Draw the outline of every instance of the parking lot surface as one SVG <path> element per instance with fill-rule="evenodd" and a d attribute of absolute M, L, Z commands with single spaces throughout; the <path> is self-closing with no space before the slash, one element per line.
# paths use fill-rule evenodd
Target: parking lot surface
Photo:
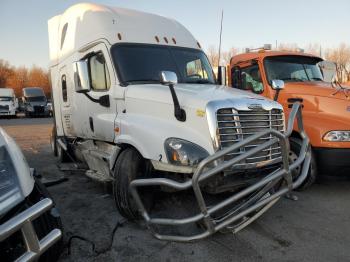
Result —
<path fill-rule="evenodd" d="M 60 259 L 62 261 L 350 261 L 350 180 L 345 178 L 339 179 L 323 179 L 307 191 L 294 193 L 299 197 L 299 201 L 292 201 L 284 198 L 279 201 L 259 219 L 236 235 L 219 233 L 204 240 L 188 244 L 166 242 L 157 240 L 146 230 L 142 226 L 129 222 L 119 223 L 124 220 L 118 213 L 109 187 L 98 183 L 88 178 L 80 171 L 61 171 L 58 164 L 51 151 L 49 143 L 49 136 L 52 126 L 52 118 L 34 119 L 26 119 L 0 120 L 0 124 L 20 145 L 31 167 L 35 167 L 44 179 L 66 176 L 68 181 L 48 188 L 59 207 L 64 227 L 66 246 Z M 77 236 L 81 238 L 72 238 L 69 246 L 67 240 L 72 236 Z M 117 227 L 113 239 L 112 231 Z M 93 243 L 96 250 L 91 249 Z"/>

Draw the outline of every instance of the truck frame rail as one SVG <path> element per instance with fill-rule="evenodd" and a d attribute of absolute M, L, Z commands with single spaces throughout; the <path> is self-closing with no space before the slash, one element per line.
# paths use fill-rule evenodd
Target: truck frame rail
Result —
<path fill-rule="evenodd" d="M 201 239 L 226 228 L 235 233 L 245 227 L 256 219 L 268 209 L 282 196 L 301 185 L 307 175 L 311 160 L 311 151 L 309 143 L 309 139 L 304 130 L 301 111 L 301 106 L 298 102 L 294 104 L 288 119 L 288 125 L 286 132 L 282 133 L 272 129 L 267 129 L 251 136 L 227 148 L 221 150 L 201 161 L 194 173 L 191 179 L 184 182 L 179 182 L 166 178 L 159 178 L 139 179 L 133 180 L 130 184 L 130 190 L 133 198 L 142 217 L 155 237 L 161 240 L 187 242 Z M 280 143 L 282 155 L 282 162 L 281 166 L 253 184 L 240 191 L 234 193 L 222 201 L 209 207 L 206 204 L 200 185 L 205 181 L 214 176 L 219 174 L 226 169 L 252 156 L 276 143 Z M 177 219 L 169 218 L 159 218 L 151 217 L 146 209 L 137 188 L 149 186 L 165 186 L 177 191 L 187 190 L 192 188 L 200 211 L 198 214 L 189 217 Z M 191 235 L 167 235 L 158 233 L 155 226 L 178 226 L 190 224 L 199 222 L 204 226 L 202 232 Z M 289 163 L 289 144 L 288 139 L 292 133 L 295 120 L 296 120 L 299 133 L 302 139 L 302 146 L 297 160 L 293 163 Z M 219 161 L 226 155 L 267 135 L 271 135 L 271 139 L 249 150 L 242 154 L 227 161 Z M 247 198 L 244 204 L 229 210 L 222 219 L 218 220 L 213 214 L 245 198 Z M 293 182 L 292 171 L 302 165 L 300 174 Z M 270 190 L 278 184 L 279 186 L 277 190 Z M 262 167 L 263 164 L 256 164 L 256 168 Z M 237 225 L 231 225 L 236 222 L 241 222 Z M 251 197 L 254 192 L 255 196 Z"/>

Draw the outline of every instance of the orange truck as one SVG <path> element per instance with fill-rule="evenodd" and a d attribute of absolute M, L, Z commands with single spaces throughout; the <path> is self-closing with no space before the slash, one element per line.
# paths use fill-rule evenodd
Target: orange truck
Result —
<path fill-rule="evenodd" d="M 287 117 L 294 102 L 301 102 L 303 106 L 303 118 L 305 129 L 310 139 L 313 157 L 308 176 L 301 189 L 308 187 L 315 181 L 317 174 L 323 174 L 332 175 L 341 173 L 345 174 L 350 172 L 350 94 L 349 89 L 342 86 L 338 82 L 325 81 L 329 76 L 329 71 L 325 70 L 326 61 L 319 57 L 299 52 L 284 52 L 261 49 L 253 52 L 249 51 L 232 57 L 230 63 L 228 77 L 229 86 L 253 92 L 275 100 L 282 104 Z M 290 140 L 291 153 L 290 157 L 294 159 L 301 147 L 301 140 L 296 127 Z"/>

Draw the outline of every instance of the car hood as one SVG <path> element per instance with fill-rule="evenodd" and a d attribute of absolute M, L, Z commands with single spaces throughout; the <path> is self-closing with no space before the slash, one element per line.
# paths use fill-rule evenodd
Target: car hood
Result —
<path fill-rule="evenodd" d="M 174 86 L 179 102 L 182 107 L 196 109 L 205 109 L 208 102 L 218 100 L 245 100 L 248 104 L 251 100 L 252 104 L 258 100 L 264 101 L 269 100 L 259 95 L 252 94 L 252 93 L 224 86 L 205 84 L 178 84 Z M 160 103 L 173 104 L 169 87 L 158 84 L 146 84 L 141 85 L 129 85 L 126 91 L 126 99 L 137 99 L 153 101 Z M 270 100 L 268 104 L 272 106 L 280 107 L 278 103 Z"/>
<path fill-rule="evenodd" d="M 292 83 L 285 83 L 285 92 L 287 93 L 305 95 L 309 95 L 316 96 L 333 98 L 338 99 L 343 99 L 343 100 L 347 99 L 347 96 L 350 96 L 350 87 L 343 86 L 344 88 L 348 88 L 344 91 L 338 91 L 337 93 L 337 88 L 332 87 L 331 83 L 321 82 L 294 82 Z M 348 95 L 347 93 L 348 90 Z"/>

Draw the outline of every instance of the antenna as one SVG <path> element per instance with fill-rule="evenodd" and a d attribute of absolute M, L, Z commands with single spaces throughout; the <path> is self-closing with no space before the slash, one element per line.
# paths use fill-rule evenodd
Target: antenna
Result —
<path fill-rule="evenodd" d="M 218 66 L 220 66 L 221 52 L 221 48 L 222 32 L 223 20 L 223 16 L 224 12 L 222 8 L 221 19 L 221 23 L 220 32 L 219 47 L 218 63 Z"/>

